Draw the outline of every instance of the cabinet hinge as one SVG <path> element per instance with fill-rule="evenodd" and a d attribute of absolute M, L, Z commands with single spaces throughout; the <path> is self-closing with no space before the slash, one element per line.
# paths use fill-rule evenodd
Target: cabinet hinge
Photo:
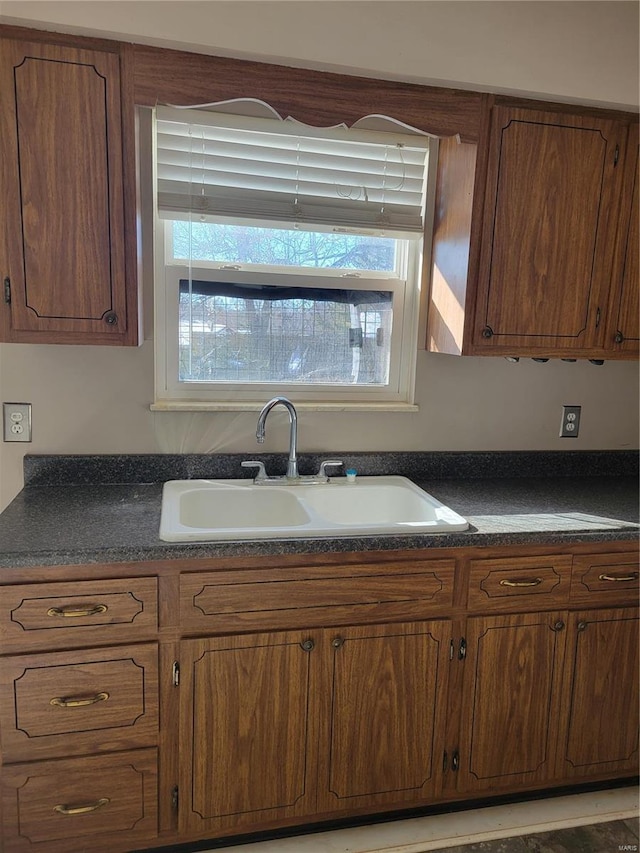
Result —
<path fill-rule="evenodd" d="M 614 155 L 614 167 L 617 166 L 619 158 L 619 145 L 616 145 Z"/>
<path fill-rule="evenodd" d="M 600 324 L 601 318 L 601 311 L 600 307 L 598 307 L 596 313 L 595 329 L 596 328 L 598 328 Z"/>
<path fill-rule="evenodd" d="M 179 801 L 179 790 L 178 786 L 175 786 L 172 791 L 171 802 L 172 808 L 174 811 L 178 811 Z"/>
<path fill-rule="evenodd" d="M 458 656 L 459 660 L 463 660 L 466 658 L 467 646 L 465 638 L 461 638 L 459 646 Z"/>
<path fill-rule="evenodd" d="M 5 277 L 4 282 L 4 301 L 7 305 L 11 303 L 11 286 L 9 277 Z"/>
<path fill-rule="evenodd" d="M 175 687 L 179 686 L 180 680 L 180 665 L 178 661 L 174 661 L 172 667 L 172 683 Z"/>
<path fill-rule="evenodd" d="M 450 640 L 449 659 L 451 661 L 453 661 L 455 652 L 455 643 L 453 639 Z"/>

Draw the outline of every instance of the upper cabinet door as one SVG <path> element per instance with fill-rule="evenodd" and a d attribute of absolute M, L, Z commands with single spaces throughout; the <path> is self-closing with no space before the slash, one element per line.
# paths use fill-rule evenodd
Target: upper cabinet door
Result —
<path fill-rule="evenodd" d="M 612 284 L 612 268 L 624 170 L 618 166 L 624 156 L 626 126 L 618 122 L 591 117 L 498 107 L 492 113 L 475 325 L 473 332 L 474 351 L 490 350 L 496 354 L 559 354 L 603 348 L 608 294 Z"/>
<path fill-rule="evenodd" d="M 120 54 L 41 43 L 20 42 L 8 39 L 1 42 L 0 89 L 2 96 L 0 151 L 4 242 L 0 271 L 5 284 L 4 339 L 16 341 L 76 343 L 130 343 L 135 317 L 127 317 L 120 62 Z"/>
<path fill-rule="evenodd" d="M 638 355 L 640 348 L 640 280 L 639 247 L 640 240 L 639 213 L 640 200 L 639 191 L 639 138 L 638 125 L 634 124 L 630 129 L 625 187 L 631 199 L 631 207 L 625 209 L 626 218 L 622 220 L 619 237 L 622 256 L 622 284 L 619 296 L 613 303 L 614 309 L 612 321 L 608 333 L 607 346 L 613 346 L 616 351 L 630 355 Z"/>

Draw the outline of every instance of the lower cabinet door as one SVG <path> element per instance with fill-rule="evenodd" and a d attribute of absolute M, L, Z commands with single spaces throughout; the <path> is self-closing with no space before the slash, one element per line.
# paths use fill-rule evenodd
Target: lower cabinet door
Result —
<path fill-rule="evenodd" d="M 471 618 L 467 622 L 462 699 L 462 710 L 457 785 L 459 792 L 497 792 L 501 789 L 517 789 L 541 784 L 554 777 L 558 718 L 561 706 L 562 669 L 566 634 L 566 612 Z"/>
<path fill-rule="evenodd" d="M 155 839 L 157 832 L 157 757 L 155 748 L 95 757 L 89 757 L 8 765 L 2 769 L 2 850 L 6 853 L 25 853 L 29 851 L 42 851 L 48 853 L 81 853 L 89 849 L 103 851 L 134 849 L 140 842 Z"/>
<path fill-rule="evenodd" d="M 181 647 L 181 737 L 180 832 L 185 835 L 213 835 L 287 820 L 315 812 L 314 756 L 317 738 L 316 639 L 307 632 L 289 632 L 182 641 Z"/>
<path fill-rule="evenodd" d="M 564 685 L 565 706 L 560 736 L 558 774 L 569 779 L 576 778 L 633 774 L 638 768 L 638 732 L 639 724 L 638 701 L 638 672 L 639 618 L 637 608 L 620 608 L 582 611 L 571 614 L 568 624 L 566 671 Z"/>
<path fill-rule="evenodd" d="M 385 807 L 429 801 L 435 797 L 441 783 L 449 663 L 450 622 L 440 621 L 338 629 L 324 631 L 322 657 L 324 670 L 319 758 L 319 811 L 326 812 Z"/>

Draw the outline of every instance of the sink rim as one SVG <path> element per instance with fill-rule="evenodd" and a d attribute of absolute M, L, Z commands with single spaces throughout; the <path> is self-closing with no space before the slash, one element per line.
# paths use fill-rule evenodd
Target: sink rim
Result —
<path fill-rule="evenodd" d="M 407 536 L 440 534 L 468 530 L 469 524 L 466 520 L 406 477 L 391 475 L 359 476 L 355 483 L 349 483 L 344 477 L 334 477 L 326 484 L 306 484 L 294 485 L 283 483 L 256 485 L 249 479 L 215 479 L 173 480 L 163 484 L 160 532 L 160 540 L 172 542 L 242 541 L 268 539 L 306 539 L 401 535 Z M 223 491 L 228 489 L 261 492 L 268 489 L 284 490 L 296 497 L 310 518 L 305 524 L 211 528 L 186 526 L 180 522 L 179 506 L 181 494 L 196 490 Z M 429 521 L 343 524 L 322 517 L 304 498 L 308 490 L 347 488 L 355 491 L 378 485 L 393 485 L 411 491 L 434 509 L 437 520 Z"/>

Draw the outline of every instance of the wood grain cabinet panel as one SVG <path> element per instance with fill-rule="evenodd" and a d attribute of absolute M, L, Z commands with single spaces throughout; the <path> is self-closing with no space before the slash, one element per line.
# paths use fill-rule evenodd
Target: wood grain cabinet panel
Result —
<path fill-rule="evenodd" d="M 603 776 L 627 775 L 638 769 L 638 735 L 639 725 L 638 702 L 639 689 L 638 676 L 639 616 L 636 608 L 582 611 L 571 614 L 568 624 L 568 642 L 566 668 L 563 690 L 566 705 L 562 717 L 558 762 L 558 774 L 561 778 L 576 779 Z"/>
<path fill-rule="evenodd" d="M 157 579 L 152 577 L 111 580 L 24 584 L 5 587 L 0 598 L 0 653 L 70 647 L 103 645 L 155 638 L 158 624 Z"/>
<path fill-rule="evenodd" d="M 635 358 L 638 354 L 638 136 L 633 117 L 612 117 L 592 111 L 533 109 L 497 98 L 497 104 L 487 107 L 486 124 L 477 146 L 451 139 L 440 145 L 433 241 L 432 285 L 426 346 L 432 351 L 469 355 L 606 358 Z"/>
<path fill-rule="evenodd" d="M 100 851 L 135 849 L 138 843 L 153 839 L 157 832 L 157 759 L 155 750 L 139 750 L 110 756 L 89 757 L 15 765 L 3 768 L 1 780 L 5 853 L 28 853 L 45 849 L 49 853 L 66 853 L 90 849 Z"/>
<path fill-rule="evenodd" d="M 181 603 L 182 623 L 186 631 L 222 632 L 268 628 L 283 629 L 321 626 L 333 623 L 383 622 L 392 619 L 420 618 L 426 615 L 446 613 L 452 604 L 455 562 L 449 559 L 398 563 L 290 569 L 270 569 L 266 571 L 203 573 L 189 573 L 181 576 Z"/>
<path fill-rule="evenodd" d="M 158 685 L 157 646 L 141 646 L 0 658 L 0 727 L 4 762 L 29 760 L 156 745 L 158 733 Z"/>
<path fill-rule="evenodd" d="M 553 779 L 555 771 L 555 753 L 559 715 L 562 705 L 561 682 L 566 634 L 566 614 L 559 612 L 536 614 L 470 618 L 467 623 L 465 672 L 462 699 L 462 720 L 460 736 L 460 763 L 458 785 L 460 791 L 484 792 L 535 786 Z"/>
<path fill-rule="evenodd" d="M 403 803 L 425 803 L 435 798 L 440 786 L 448 683 L 450 623 L 432 622 L 338 629 L 326 632 L 323 640 L 325 668 L 322 691 L 324 712 L 321 716 L 319 810 L 332 812 L 367 807 L 373 810 Z"/>
<path fill-rule="evenodd" d="M 612 315 L 608 332 L 607 344 L 630 357 L 637 356 L 640 352 L 640 229 L 639 154 L 640 150 L 638 125 L 634 124 L 630 129 L 627 161 L 626 187 L 631 198 L 631 206 L 625 209 L 626 217 L 622 222 L 619 234 L 619 250 L 622 255 L 622 283 L 617 299 L 612 300 Z"/>
<path fill-rule="evenodd" d="M 480 349 L 510 346 L 515 354 L 533 348 L 589 349 L 602 348 L 623 176 L 617 162 L 625 149 L 627 129 L 624 124 L 597 118 L 497 107 L 493 109 L 474 345 Z"/>
<path fill-rule="evenodd" d="M 568 604 L 571 574 L 571 556 L 550 554 L 542 557 L 518 557 L 487 560 L 470 560 L 468 607 L 470 611 L 502 612 L 507 611 L 540 609 Z"/>
<path fill-rule="evenodd" d="M 254 826 L 315 812 L 313 773 L 317 734 L 317 652 L 314 639 L 306 633 L 275 633 L 184 641 L 181 645 L 181 802 L 180 828 L 183 833 L 200 835 Z"/>
<path fill-rule="evenodd" d="M 571 603 L 584 606 L 634 604 L 638 602 L 640 570 L 638 550 L 611 554 L 606 553 L 575 556 L 573 562 L 571 594 Z"/>
<path fill-rule="evenodd" d="M 89 50 L 53 44 L 2 39 L 0 54 L 0 89 L 3 107 L 0 151 L 3 218 L 6 230 L 6 257 L 1 275 L 10 285 L 10 303 L 3 307 L 10 315 L 8 339 L 13 341 L 55 343 L 136 343 L 135 299 L 128 299 L 125 242 L 123 131 L 121 112 L 121 73 L 119 52 Z"/>

